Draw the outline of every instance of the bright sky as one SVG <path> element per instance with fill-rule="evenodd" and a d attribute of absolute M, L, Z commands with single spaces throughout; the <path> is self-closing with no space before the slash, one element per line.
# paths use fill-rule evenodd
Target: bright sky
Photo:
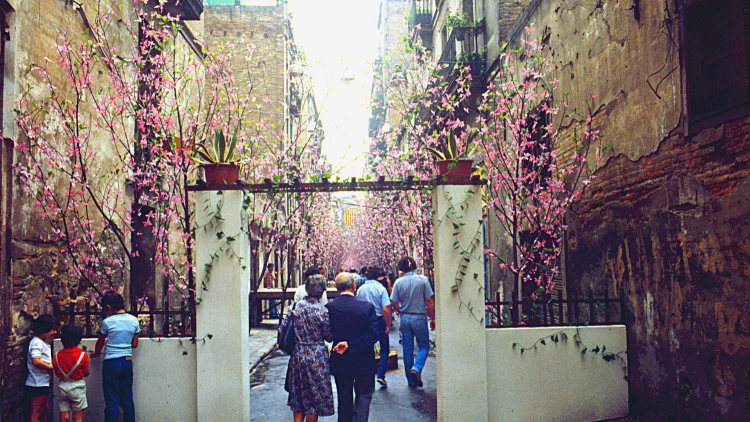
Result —
<path fill-rule="evenodd" d="M 364 165 L 364 155 L 367 143 L 370 93 L 372 78 L 372 64 L 377 57 L 378 37 L 377 25 L 379 0 L 289 0 L 289 11 L 291 15 L 295 41 L 305 52 L 315 88 L 314 92 L 326 138 L 323 144 L 323 152 L 336 169 L 342 169 L 337 175 L 344 177 L 361 176 Z"/>

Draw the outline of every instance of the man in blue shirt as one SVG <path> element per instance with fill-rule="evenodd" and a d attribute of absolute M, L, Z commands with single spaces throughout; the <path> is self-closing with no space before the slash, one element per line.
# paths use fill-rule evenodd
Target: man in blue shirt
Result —
<path fill-rule="evenodd" d="M 421 373 L 426 361 L 429 351 L 429 333 L 427 322 L 429 317 L 430 329 L 435 329 L 434 294 L 427 278 L 414 272 L 417 268 L 416 263 L 411 257 L 404 257 L 398 263 L 397 268 L 404 275 L 397 279 L 392 289 L 391 300 L 393 311 L 400 313 L 400 327 L 402 335 L 404 366 L 405 372 L 409 386 L 413 388 L 422 386 Z M 415 360 L 414 355 L 414 341 L 416 337 L 418 351 Z"/>
<path fill-rule="evenodd" d="M 377 279 L 384 272 L 380 267 L 368 266 L 365 274 L 366 280 L 357 290 L 356 296 L 373 304 L 378 318 L 377 330 L 380 347 L 380 357 L 377 375 L 377 381 L 383 388 L 387 387 L 387 383 L 385 379 L 388 361 L 388 355 L 390 350 L 389 339 L 389 329 L 391 322 L 391 318 L 390 307 L 391 303 L 387 291 Z"/>

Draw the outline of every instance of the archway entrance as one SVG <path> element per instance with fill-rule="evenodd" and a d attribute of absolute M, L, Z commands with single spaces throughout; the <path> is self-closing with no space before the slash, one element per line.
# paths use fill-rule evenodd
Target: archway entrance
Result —
<path fill-rule="evenodd" d="M 484 303 L 481 226 L 482 222 L 480 181 L 476 179 L 460 182 L 447 182 L 440 180 L 419 181 L 415 180 L 359 182 L 353 179 L 347 183 L 285 183 L 242 184 L 223 186 L 193 186 L 189 189 L 196 192 L 196 224 L 202 228 L 196 232 L 198 281 L 210 274 L 210 286 L 201 295 L 201 304 L 197 311 L 197 339 L 211 334 L 211 340 L 199 345 L 197 361 L 198 382 L 197 399 L 198 420 L 208 420 L 219 411 L 230 419 L 242 420 L 252 413 L 249 397 L 249 337 L 247 327 L 250 293 L 248 283 L 231 283 L 226 280 L 245 280 L 249 277 L 246 263 L 250 256 L 250 241 L 243 216 L 244 195 L 253 193 L 363 191 L 427 190 L 433 193 L 434 281 L 437 327 L 437 403 L 439 420 L 485 420 L 487 416 L 487 402 L 476 398 L 487 397 L 486 359 L 465 359 L 467 350 L 485 350 L 484 319 Z M 237 396 L 237 386 L 241 387 L 242 399 L 229 406 L 220 397 Z M 217 224 L 208 224 L 209 220 L 215 219 L 217 209 L 213 204 L 220 204 L 224 212 Z M 227 235 L 232 238 L 233 247 L 223 250 Z M 450 370 L 460 364 L 461 371 Z"/>

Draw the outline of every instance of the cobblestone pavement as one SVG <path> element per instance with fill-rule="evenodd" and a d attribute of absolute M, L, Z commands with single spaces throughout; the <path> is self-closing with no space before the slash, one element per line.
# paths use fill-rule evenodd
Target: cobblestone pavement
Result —
<path fill-rule="evenodd" d="M 399 369 L 390 371 L 385 375 L 389 388 L 382 388 L 378 385 L 374 394 L 370 410 L 370 422 L 413 421 L 436 421 L 437 415 L 435 357 L 431 354 L 428 359 L 422 375 L 424 387 L 417 389 L 409 389 L 404 373 L 401 346 L 398 342 L 398 329 L 391 333 L 391 348 L 399 353 Z M 251 351 L 254 360 L 267 353 L 268 357 L 259 362 L 253 360 L 250 365 L 256 367 L 251 373 L 251 421 L 261 422 L 283 420 L 291 420 L 291 412 L 286 404 L 287 394 L 283 388 L 285 374 L 289 357 L 277 350 L 272 350 L 276 340 L 276 323 L 264 322 L 261 327 L 251 330 Z M 321 422 L 336 421 L 336 415 L 329 417 L 319 418 Z M 332 378 L 335 399 L 336 388 Z"/>

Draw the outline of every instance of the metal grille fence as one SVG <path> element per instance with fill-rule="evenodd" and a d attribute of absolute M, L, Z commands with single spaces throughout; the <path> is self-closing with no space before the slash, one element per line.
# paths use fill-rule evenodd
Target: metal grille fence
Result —
<path fill-rule="evenodd" d="M 140 337 L 186 337 L 193 336 L 195 332 L 195 307 L 183 300 L 179 306 L 175 306 L 170 309 L 158 309 L 142 311 L 135 311 L 127 312 L 139 319 L 141 327 Z M 84 306 L 77 306 L 73 303 L 66 306 L 58 306 L 55 310 L 55 315 L 59 323 L 74 323 L 84 328 L 84 338 L 97 337 L 104 316 L 102 311 L 97 308 L 92 308 L 91 303 L 87 302 Z"/>
<path fill-rule="evenodd" d="M 500 292 L 496 293 L 496 301 L 487 301 L 485 305 L 486 328 L 523 327 L 534 326 L 538 327 L 559 326 L 624 324 L 625 303 L 623 291 L 619 292 L 618 298 L 610 298 L 607 291 L 602 298 L 595 298 L 592 290 L 586 296 L 580 297 L 574 292 L 572 298 L 564 299 L 562 293 L 558 291 L 545 297 L 535 298 L 525 297 L 518 301 L 501 301 Z"/>

